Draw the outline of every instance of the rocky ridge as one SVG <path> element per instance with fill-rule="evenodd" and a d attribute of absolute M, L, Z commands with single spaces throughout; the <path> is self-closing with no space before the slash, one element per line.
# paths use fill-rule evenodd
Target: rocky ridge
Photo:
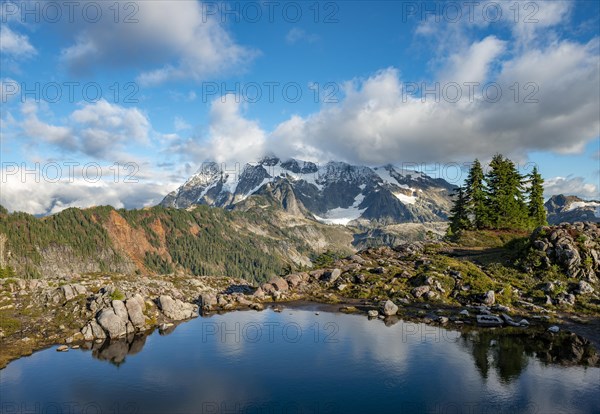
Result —
<path fill-rule="evenodd" d="M 160 204 L 165 207 L 188 208 L 193 205 L 200 204 L 231 209 L 246 209 L 252 198 L 259 197 L 293 215 L 305 217 L 327 224 L 379 224 L 436 222 L 445 220 L 451 205 L 450 195 L 454 186 L 442 179 L 437 179 L 420 172 L 407 170 L 389 165 L 377 167 L 356 166 L 341 162 L 329 162 L 323 165 L 291 159 L 283 160 L 276 157 L 266 157 L 258 162 L 232 168 L 214 163 L 205 163 L 200 170 L 178 189 L 167 195 Z"/>

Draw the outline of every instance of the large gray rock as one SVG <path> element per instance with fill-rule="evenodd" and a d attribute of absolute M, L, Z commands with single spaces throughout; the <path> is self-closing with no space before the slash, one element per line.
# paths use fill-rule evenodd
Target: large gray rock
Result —
<path fill-rule="evenodd" d="M 106 339 L 106 334 L 102 327 L 95 320 L 91 320 L 81 331 L 85 341 L 91 341 L 95 339 Z"/>
<path fill-rule="evenodd" d="M 484 294 L 483 299 L 484 300 L 482 300 L 485 305 L 490 306 L 494 304 L 495 302 L 495 295 L 494 291 L 490 290 Z"/>
<path fill-rule="evenodd" d="M 129 319 L 133 325 L 137 329 L 144 329 L 146 322 L 146 318 L 143 312 L 145 308 L 145 304 L 144 300 L 141 295 L 137 294 L 126 301 L 125 304 L 127 311 Z"/>
<path fill-rule="evenodd" d="M 111 304 L 117 317 L 118 317 L 125 323 L 127 323 L 128 319 L 128 312 L 124 302 L 120 300 L 113 300 Z"/>
<path fill-rule="evenodd" d="M 391 300 L 387 300 L 383 306 L 382 312 L 384 315 L 389 316 L 396 315 L 398 311 L 398 306 L 394 304 Z"/>
<path fill-rule="evenodd" d="M 114 308 L 106 308 L 101 310 L 97 318 L 98 323 L 104 330 L 111 339 L 122 337 L 127 335 L 127 319 L 123 319 L 121 315 L 117 315 Z"/>
<path fill-rule="evenodd" d="M 182 302 L 181 300 L 171 298 L 170 296 L 165 295 L 161 295 L 158 299 L 158 306 L 165 316 L 173 320 L 183 320 L 192 318 L 197 316 L 197 310 L 195 306 L 189 303 Z"/>
<path fill-rule="evenodd" d="M 426 293 L 430 291 L 430 286 L 425 285 L 414 288 L 411 292 L 411 293 L 415 298 L 419 298 L 426 294 Z"/>

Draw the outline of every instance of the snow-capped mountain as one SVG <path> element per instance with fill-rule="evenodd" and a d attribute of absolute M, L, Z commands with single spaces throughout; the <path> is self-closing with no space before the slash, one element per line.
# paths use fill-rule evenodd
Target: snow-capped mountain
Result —
<path fill-rule="evenodd" d="M 561 194 L 552 196 L 545 204 L 548 215 L 547 219 L 550 224 L 558 224 L 564 222 L 581 222 L 585 221 L 600 222 L 600 201 L 593 200 L 587 201 L 575 196 L 566 196 Z"/>
<path fill-rule="evenodd" d="M 215 163 L 206 163 L 182 186 L 165 197 L 161 205 L 167 207 L 186 208 L 196 204 L 202 204 L 232 209 L 244 206 L 254 196 L 261 196 L 279 205 L 289 212 L 306 216 L 324 223 L 346 225 L 363 221 L 385 223 L 424 222 L 445 220 L 451 205 L 450 195 L 454 186 L 442 179 L 436 179 L 419 172 L 402 170 L 390 165 L 377 167 L 356 166 L 341 162 L 330 162 L 324 165 L 292 159 L 283 161 L 275 157 L 267 157 L 258 162 L 230 169 Z"/>

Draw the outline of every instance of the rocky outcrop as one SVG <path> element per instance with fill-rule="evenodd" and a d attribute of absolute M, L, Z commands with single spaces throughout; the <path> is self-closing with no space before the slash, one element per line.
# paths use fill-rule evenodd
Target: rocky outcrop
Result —
<path fill-rule="evenodd" d="M 557 265 L 565 272 L 568 277 L 580 279 L 593 283 L 597 283 L 600 272 L 600 224 L 587 222 L 570 224 L 564 223 L 558 226 L 545 226 L 537 228 L 531 235 L 531 245 L 535 253 L 528 258 L 530 266 L 542 270 L 549 269 L 552 265 Z"/>

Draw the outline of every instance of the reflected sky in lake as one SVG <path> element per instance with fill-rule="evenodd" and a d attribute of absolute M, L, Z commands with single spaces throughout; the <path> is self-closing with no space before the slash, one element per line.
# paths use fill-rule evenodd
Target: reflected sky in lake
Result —
<path fill-rule="evenodd" d="M 282 313 L 245 311 L 196 319 L 182 324 L 162 335 L 157 331 L 149 336 L 111 344 L 94 344 L 94 349 L 59 353 L 52 348 L 13 362 L 0 373 L 0 393 L 2 413 L 26 408 L 50 411 L 52 407 L 70 408 L 73 413 L 99 408 L 101 412 L 176 413 L 335 413 L 408 413 L 419 412 L 466 413 L 492 412 L 587 413 L 600 412 L 600 369 L 547 363 L 535 355 L 527 341 L 517 338 L 497 338 L 492 331 L 464 334 L 431 326 L 400 321 L 386 324 L 379 320 L 368 320 L 365 316 L 322 312 L 318 315 L 311 309 L 285 309 Z"/>

